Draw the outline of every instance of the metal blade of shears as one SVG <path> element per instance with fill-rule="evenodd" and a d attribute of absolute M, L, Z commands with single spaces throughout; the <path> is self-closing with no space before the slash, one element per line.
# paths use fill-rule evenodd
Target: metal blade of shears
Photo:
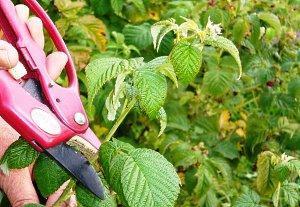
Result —
<path fill-rule="evenodd" d="M 80 153 L 76 151 L 72 148 L 64 143 L 61 144 L 53 148 L 46 149 L 45 151 L 49 154 L 66 169 L 81 183 L 86 187 L 99 198 L 104 199 L 104 191 L 100 182 L 98 174 L 96 172 L 91 166 L 87 159 L 83 157 Z"/>
<path fill-rule="evenodd" d="M 90 164 L 88 160 L 79 153 L 65 143 L 63 143 L 53 148 L 45 149 L 45 151 L 52 157 L 72 175 L 81 183 L 94 194 L 99 198 L 104 199 L 104 189 L 101 183 L 98 175 L 94 169 Z M 37 80 L 32 79 L 28 79 L 22 87 L 32 96 L 38 100 L 43 103 L 43 97 L 41 88 Z"/>

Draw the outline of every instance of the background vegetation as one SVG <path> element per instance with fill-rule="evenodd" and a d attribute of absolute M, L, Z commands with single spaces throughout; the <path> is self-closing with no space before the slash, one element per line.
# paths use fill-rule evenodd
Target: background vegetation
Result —
<path fill-rule="evenodd" d="M 300 103 L 299 48 L 300 2 L 296 0 L 249 0 L 233 1 L 227 0 L 189 1 L 141 0 L 41 0 L 39 1 L 52 17 L 68 45 L 76 64 L 81 85 L 81 93 L 92 123 L 92 128 L 102 141 L 109 141 L 114 133 L 115 140 L 104 144 L 102 150 L 112 151 L 112 148 L 122 150 L 121 156 L 132 156 L 135 161 L 139 156 L 138 148 L 148 148 L 157 151 L 176 167 L 176 171 L 181 183 L 180 192 L 175 206 L 203 206 L 207 207 L 224 206 L 252 207 L 265 206 L 300 206 L 300 200 Z M 112 165 L 103 152 L 100 159 L 104 169 L 104 176 L 110 187 L 107 193 L 110 197 L 109 203 L 96 203 L 87 199 L 87 194 L 81 201 L 81 206 L 114 206 L 121 203 L 125 206 L 141 206 L 139 202 L 128 199 L 124 186 L 120 186 L 111 173 Z M 238 49 L 243 71 L 242 77 L 238 79 L 240 66 L 239 59 L 232 47 L 211 43 L 208 38 L 201 36 L 210 22 L 222 26 L 222 35 L 233 42 Z M 164 200 L 154 199 L 153 203 L 144 201 L 144 206 L 172 206 L 177 194 L 177 181 L 170 169 L 164 179 L 175 185 L 169 187 L 173 192 Z M 153 151 L 149 151 L 152 161 L 147 170 L 165 165 L 165 161 L 153 164 L 156 159 L 163 159 Z M 53 50 L 52 43 L 48 40 L 46 47 L 47 53 Z M 188 29 L 186 34 L 177 26 L 183 23 Z M 65 84 L 65 78 L 61 77 L 58 82 Z M 159 37 L 163 37 L 158 48 Z M 133 154 L 132 145 L 136 148 Z M 156 70 L 143 70 L 151 68 Z"/>

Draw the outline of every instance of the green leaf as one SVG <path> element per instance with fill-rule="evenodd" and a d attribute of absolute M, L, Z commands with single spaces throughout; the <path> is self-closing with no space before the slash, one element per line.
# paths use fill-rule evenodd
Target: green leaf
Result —
<path fill-rule="evenodd" d="M 39 2 L 42 7 L 46 10 L 51 4 L 52 3 L 51 0 L 40 0 Z"/>
<path fill-rule="evenodd" d="M 175 201 L 179 192 L 179 180 L 174 168 L 163 156 L 156 152 L 152 150 L 144 149 L 136 149 L 129 154 L 130 157 L 127 159 L 122 172 L 122 176 L 121 180 L 125 196 L 128 202 L 129 206 L 141 206 L 142 203 L 146 206 L 165 207 L 170 206 L 174 206 Z"/>
<path fill-rule="evenodd" d="M 103 168 L 105 172 L 109 177 L 110 182 L 109 182 L 113 189 L 121 198 L 123 205 L 133 207 L 138 206 L 157 207 L 174 206 L 177 197 L 179 192 L 179 179 L 173 166 L 161 155 L 155 151 L 147 149 L 133 149 L 127 150 L 129 144 L 125 144 L 117 140 L 114 140 L 109 143 L 104 143 L 100 150 L 100 160 L 104 161 L 103 159 L 110 157 L 110 163 L 104 162 L 110 166 Z M 116 146 L 120 147 L 116 154 Z M 123 145 L 127 149 L 121 149 Z M 101 156 L 103 152 L 105 155 Z"/>
<path fill-rule="evenodd" d="M 190 43 L 186 41 L 181 41 L 174 47 L 170 55 L 170 59 L 175 71 L 177 76 L 180 81 L 184 83 L 188 83 L 194 80 L 200 69 L 202 62 L 202 53 L 201 49 Z"/>
<path fill-rule="evenodd" d="M 19 169 L 27 167 L 35 161 L 39 154 L 29 143 L 22 139 L 18 139 L 20 140 L 15 141 L 6 151 L 2 159 L 0 164 L 5 164 L 10 169 Z"/>
<path fill-rule="evenodd" d="M 289 82 L 288 87 L 288 91 L 290 95 L 298 99 L 299 101 L 300 99 L 300 78 L 296 78 Z"/>
<path fill-rule="evenodd" d="M 167 115 L 163 107 L 161 107 L 159 111 L 157 119 L 158 118 L 160 122 L 160 131 L 158 135 L 159 136 L 161 136 L 165 129 L 167 125 Z"/>
<path fill-rule="evenodd" d="M 224 142 L 219 142 L 217 145 L 214 150 L 218 152 L 224 157 L 232 160 L 233 159 L 237 158 L 239 155 L 238 151 L 235 145 L 232 143 L 228 141 L 222 141 Z"/>
<path fill-rule="evenodd" d="M 124 82 L 127 75 L 126 73 L 122 73 L 117 76 L 114 89 L 107 98 L 105 104 L 108 111 L 107 119 L 111 121 L 114 121 L 116 117 L 117 111 L 121 105 L 120 98 L 121 100 L 124 96 L 124 92 L 126 87 Z"/>
<path fill-rule="evenodd" d="M 100 148 L 99 153 L 99 160 L 104 170 L 104 174 L 107 181 L 109 182 L 110 172 L 110 167 L 112 160 L 116 155 L 121 154 L 128 153 L 133 150 L 134 150 L 134 147 L 129 144 L 125 143 L 126 142 L 121 142 L 115 139 L 112 139 L 112 141 L 103 143 Z"/>
<path fill-rule="evenodd" d="M 174 69 L 171 63 L 169 62 L 167 62 L 163 64 L 157 68 L 157 71 L 161 73 L 172 80 L 176 87 L 178 88 L 178 82 L 177 77 L 175 73 Z"/>
<path fill-rule="evenodd" d="M 89 207 L 100 206 L 101 200 L 101 199 L 94 195 L 90 193 L 90 191 L 85 188 L 85 187 L 80 184 L 79 184 L 77 185 L 76 186 L 76 198 L 78 203 L 84 207 Z"/>
<path fill-rule="evenodd" d="M 211 173 L 207 168 L 207 166 L 205 162 L 198 167 L 198 169 L 196 175 L 197 179 L 197 183 L 195 187 L 196 196 L 197 195 L 200 197 L 204 196 L 211 188 L 213 188 L 212 184 L 213 180 L 212 174 Z"/>
<path fill-rule="evenodd" d="M 143 14 L 146 12 L 145 6 L 143 0 L 131 0 L 131 1 L 134 5 L 139 11 L 142 15 Z"/>
<path fill-rule="evenodd" d="M 136 46 L 139 50 L 145 49 L 151 45 L 152 43 L 152 38 L 150 30 L 151 27 L 149 23 L 144 23 L 140 25 L 132 25 L 128 24 L 124 27 L 123 31 L 123 35 L 124 33 L 126 43 L 130 45 L 130 44 Z"/>
<path fill-rule="evenodd" d="M 38 204 L 28 204 L 24 205 L 24 207 L 46 207 L 44 205 Z"/>
<path fill-rule="evenodd" d="M 239 80 L 242 74 L 242 68 L 241 61 L 239 56 L 239 52 L 235 45 L 229 40 L 228 39 L 221 36 L 210 36 L 212 37 L 207 37 L 205 40 L 205 44 L 210 45 L 214 47 L 220 48 L 226 51 L 231 54 L 234 58 L 238 65 L 239 71 Z"/>
<path fill-rule="evenodd" d="M 250 39 L 251 43 L 255 46 L 256 49 L 258 47 L 260 35 L 260 22 L 258 17 L 256 16 L 258 15 L 251 15 L 250 19 L 251 23 L 251 34 Z"/>
<path fill-rule="evenodd" d="M 132 58 L 128 60 L 128 62 L 130 69 L 136 69 L 142 67 L 144 64 L 145 66 L 144 59 L 143 57 L 138 57 L 136 58 Z"/>
<path fill-rule="evenodd" d="M 111 9 L 109 5 L 107 5 L 109 1 L 110 0 L 91 0 L 91 5 L 96 16 L 102 16 L 108 13 Z"/>
<path fill-rule="evenodd" d="M 165 35 L 161 41 L 159 49 L 157 53 L 159 54 L 157 55 L 169 55 L 174 45 L 174 43 L 175 35 L 172 33 L 170 32 L 166 35 Z"/>
<path fill-rule="evenodd" d="M 123 154 L 125 153 L 121 154 L 118 154 L 112 158 L 109 168 L 109 178 L 108 180 L 110 185 L 115 192 L 117 192 L 118 195 L 122 202 L 125 206 L 129 206 L 126 198 L 124 194 L 124 190 L 122 184 L 121 177 L 122 179 L 122 171 L 128 158 L 127 154 Z"/>
<path fill-rule="evenodd" d="M 243 39 L 248 28 L 247 27 L 247 22 L 243 19 L 238 19 L 236 23 L 234 24 L 232 34 L 233 32 L 233 37 L 234 41 L 238 44 L 240 44 Z"/>
<path fill-rule="evenodd" d="M 200 198 L 200 206 L 213 207 L 218 206 L 219 202 L 219 200 L 218 200 L 216 192 L 212 190 L 209 190 L 205 195 Z"/>
<path fill-rule="evenodd" d="M 110 0 L 111 4 L 111 6 L 115 14 L 121 17 L 124 17 L 122 13 L 123 6 L 125 2 L 124 0 Z"/>
<path fill-rule="evenodd" d="M 198 160 L 196 159 L 198 158 L 196 152 L 192 150 L 192 146 L 188 143 L 184 143 L 179 139 L 175 141 L 177 142 L 170 143 L 166 146 L 164 147 L 168 147 L 170 148 L 165 155 L 167 159 L 171 161 L 174 165 L 176 167 L 180 167 L 180 166 L 186 169 L 187 168 L 197 163 Z M 168 143 L 163 143 L 166 144 Z"/>
<path fill-rule="evenodd" d="M 272 196 L 272 200 L 274 207 L 278 207 L 279 205 L 280 195 L 281 183 L 278 183 L 275 191 Z"/>
<path fill-rule="evenodd" d="M 298 174 L 299 178 L 300 176 L 300 160 L 292 159 L 294 160 L 290 160 L 287 164 L 288 167 L 291 172 L 294 173 Z"/>
<path fill-rule="evenodd" d="M 290 174 L 290 173 L 289 169 L 287 165 L 283 163 L 279 163 L 281 164 L 276 165 L 274 169 L 274 172 L 279 180 L 282 182 L 287 179 Z"/>
<path fill-rule="evenodd" d="M 234 207 L 263 207 L 259 204 L 260 202 L 260 198 L 258 194 L 256 192 L 249 189 L 248 190 L 239 196 L 234 205 Z"/>
<path fill-rule="evenodd" d="M 134 86 L 136 87 L 138 95 L 138 100 L 139 104 L 143 111 L 145 111 L 147 115 L 151 118 L 155 118 L 157 115 L 160 109 L 163 105 L 167 94 L 167 82 L 165 77 L 161 74 L 155 71 L 145 69 L 143 70 L 139 70 L 135 71 L 134 76 Z"/>
<path fill-rule="evenodd" d="M 299 190 L 300 188 L 298 184 L 294 183 L 284 182 L 281 189 L 283 194 L 283 198 L 288 205 L 288 206 L 293 207 L 299 206 L 300 198 L 299 196 L 300 192 Z"/>
<path fill-rule="evenodd" d="M 81 9 L 85 6 L 85 2 L 79 1 L 75 2 L 71 0 L 55 0 L 54 3 L 54 4 L 61 13 L 68 18 L 72 19 L 73 18 L 74 18 Z"/>
<path fill-rule="evenodd" d="M 119 73 L 124 72 L 127 68 L 128 70 L 128 61 L 123 60 L 119 58 L 116 58 L 113 57 L 109 58 L 103 58 L 97 59 L 93 61 L 86 67 L 87 85 L 89 100 L 89 102 L 91 105 L 95 97 L 100 90 L 103 85 L 114 78 L 116 78 Z"/>
<path fill-rule="evenodd" d="M 34 168 L 35 181 L 36 181 L 37 186 L 41 193 L 44 197 L 47 197 L 53 193 L 64 183 L 70 178 L 69 174 L 59 166 L 56 162 L 45 155 L 41 154 L 36 161 Z"/>
<path fill-rule="evenodd" d="M 144 65 L 143 64 L 142 69 L 153 70 L 158 70 L 159 66 L 160 67 L 167 62 L 168 58 L 167 56 L 161 56 L 159 57 L 158 57 L 148 62 Z"/>
<path fill-rule="evenodd" d="M 80 184 L 77 184 L 76 187 L 75 191 L 76 193 L 76 199 L 79 204 L 83 207 L 96 207 L 94 206 L 101 207 L 116 207 L 117 205 L 114 199 L 114 198 L 109 195 L 109 192 L 106 188 L 105 191 L 105 200 L 101 200 L 101 199 L 97 197 L 93 194 L 86 188 Z"/>
<path fill-rule="evenodd" d="M 229 90 L 232 85 L 232 81 L 231 74 L 225 71 L 219 70 L 211 70 L 207 72 L 206 72 L 203 79 L 203 85 L 205 90 L 209 93 L 213 95 L 217 96 L 225 94 Z"/>
<path fill-rule="evenodd" d="M 169 19 L 171 20 L 166 20 L 160 21 L 151 26 L 151 32 L 153 40 L 154 50 L 155 48 L 158 52 L 160 47 L 161 42 L 165 35 L 167 35 L 170 31 L 178 29 L 178 25 L 176 24 L 174 19 Z"/>
<path fill-rule="evenodd" d="M 207 163 L 209 163 L 209 166 L 214 168 L 214 173 L 216 172 L 219 174 L 216 176 L 222 176 L 222 181 L 229 182 L 231 182 L 231 178 L 232 174 L 231 168 L 227 161 L 224 159 L 220 157 L 213 157 L 209 159 L 208 158 Z"/>
<path fill-rule="evenodd" d="M 275 29 L 276 33 L 276 34 L 280 34 L 281 32 L 281 24 L 279 19 L 275 14 L 268 12 L 260 12 L 258 15 L 259 19 L 260 19 L 268 24 L 274 29 Z"/>
<path fill-rule="evenodd" d="M 225 28 L 230 22 L 230 16 L 228 12 L 228 11 L 218 8 L 214 7 L 209 9 L 205 12 L 202 12 L 201 15 L 201 21 L 202 25 L 206 25 L 208 21 L 208 18 L 210 18 L 212 22 L 214 22 L 216 24 L 220 24 Z"/>
<path fill-rule="evenodd" d="M 217 184 L 218 183 L 214 183 L 214 179 L 216 179 L 213 174 L 215 174 L 213 168 L 211 168 L 210 164 L 205 159 L 204 161 L 198 168 L 198 170 L 196 174 L 197 180 L 197 184 L 194 191 L 199 198 L 200 196 L 200 206 L 208 206 L 212 207 L 214 206 L 218 206 L 219 201 L 216 197 L 216 193 L 215 188 Z"/>
<path fill-rule="evenodd" d="M 169 101 L 168 104 L 166 104 L 165 108 L 168 115 L 168 127 L 178 130 L 185 131 L 187 132 L 190 128 L 191 126 L 190 121 L 188 118 L 188 109 L 180 105 L 180 103 L 176 100 L 171 100 L 173 101 Z M 178 113 L 174 113 L 175 110 Z"/>
<path fill-rule="evenodd" d="M 198 170 L 194 167 L 190 167 L 192 168 L 188 168 L 185 173 L 185 180 L 184 178 L 185 185 L 187 189 L 188 193 L 192 193 L 197 183 L 197 177 L 196 179 L 195 175 L 197 171 Z"/>

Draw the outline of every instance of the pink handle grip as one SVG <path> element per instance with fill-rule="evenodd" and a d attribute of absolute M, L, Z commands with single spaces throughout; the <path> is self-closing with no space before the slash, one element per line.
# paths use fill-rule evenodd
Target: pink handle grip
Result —
<path fill-rule="evenodd" d="M 26 24 L 19 19 L 12 2 L 8 0 L 0 0 L 0 25 L 7 40 L 18 49 L 22 63 L 26 66 L 28 73 L 28 77 L 38 79 L 41 85 L 43 93 L 46 99 L 47 104 L 53 112 L 53 115 L 59 119 L 62 130 L 61 134 L 56 136 L 50 135 L 44 132 L 33 123 L 30 113 L 34 108 L 40 108 L 46 111 L 45 106 L 33 98 L 18 84 L 13 83 L 11 79 L 7 79 L 6 71 L 0 71 L 0 86 L 1 90 L 0 95 L 0 113 L 8 123 L 12 125 L 23 137 L 29 141 L 38 143 L 41 147 L 46 148 L 52 147 L 70 138 L 76 134 L 80 134 L 95 146 L 99 147 L 100 143 L 97 139 L 90 139 L 86 137 L 88 126 L 88 120 L 80 99 L 78 88 L 78 83 L 76 75 L 76 71 L 67 48 L 52 21 L 37 2 L 36 0 L 24 0 L 30 9 L 42 20 L 44 25 L 52 38 L 57 48 L 61 51 L 67 54 L 69 59 L 66 68 L 69 81 L 69 88 L 64 88 L 53 82 L 49 76 L 46 69 L 46 56 L 44 52 L 32 38 Z M 74 116 L 79 113 L 85 118 L 86 122 L 80 125 Z M 52 113 L 48 108 L 47 112 Z"/>
<path fill-rule="evenodd" d="M 38 126 L 32 119 L 31 114 L 34 108 L 41 109 L 49 114 L 53 117 L 56 116 L 51 112 L 47 106 L 41 103 L 34 98 L 23 89 L 18 82 L 13 79 L 8 72 L 4 70 L 0 70 L 0 86 L 1 90 L 0 95 L 0 114 L 14 129 L 20 133 L 23 138 L 24 138 L 38 150 L 41 151 L 48 148 L 53 147 L 61 143 L 67 141 L 71 137 L 73 137 L 76 133 L 57 120 L 61 129 L 61 133 L 57 135 L 52 135 L 47 133 L 40 128 Z"/>
<path fill-rule="evenodd" d="M 68 57 L 68 62 L 66 66 L 66 69 L 69 81 L 69 84 L 75 88 L 79 87 L 78 86 L 78 83 L 76 74 L 76 70 L 74 65 L 70 54 L 61 36 L 56 27 L 50 18 L 40 5 L 34 0 L 23 0 L 25 4 L 29 7 L 32 12 L 42 20 L 44 26 L 52 39 L 54 44 L 58 50 L 65 53 Z"/>

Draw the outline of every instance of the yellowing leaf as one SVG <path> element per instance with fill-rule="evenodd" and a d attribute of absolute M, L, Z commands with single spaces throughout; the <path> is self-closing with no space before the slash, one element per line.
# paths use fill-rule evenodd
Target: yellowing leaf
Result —
<path fill-rule="evenodd" d="M 223 110 L 225 111 L 222 111 L 220 116 L 219 123 L 220 128 L 224 128 L 222 127 L 225 126 L 228 122 L 230 118 L 230 112 L 227 110 Z"/>
<path fill-rule="evenodd" d="M 276 184 L 276 182 L 271 175 L 273 168 L 275 163 L 273 162 L 277 159 L 276 155 L 269 151 L 264 151 L 266 152 L 262 152 L 258 157 L 257 166 L 257 171 L 258 173 L 256 182 L 257 188 L 260 193 L 265 195 L 268 194 L 269 194 L 275 190 L 277 182 Z"/>
<path fill-rule="evenodd" d="M 227 110 L 223 111 L 222 112 L 219 119 L 219 127 L 222 131 L 222 129 L 226 131 L 227 131 L 231 130 L 235 128 L 235 124 L 233 122 L 229 121 L 230 119 L 230 112 Z"/>
<path fill-rule="evenodd" d="M 159 14 L 157 11 L 149 11 L 148 14 L 150 19 L 157 21 L 160 19 L 160 15 Z"/>
<path fill-rule="evenodd" d="M 92 51 L 89 47 L 80 46 L 74 45 L 70 45 L 69 48 L 70 52 L 76 66 L 76 68 L 80 70 L 86 67 L 89 62 L 90 58 L 90 55 Z"/>
<path fill-rule="evenodd" d="M 243 120 L 247 121 L 248 117 L 247 114 L 246 114 L 243 112 L 241 112 L 240 115 L 241 116 Z"/>
<path fill-rule="evenodd" d="M 245 137 L 246 135 L 246 134 L 244 130 L 245 129 L 239 128 L 236 130 L 236 134 L 241 137 Z"/>
<path fill-rule="evenodd" d="M 70 21 L 66 18 L 62 18 L 58 20 L 55 23 L 56 26 L 58 30 L 62 37 L 64 37 L 70 25 Z"/>
<path fill-rule="evenodd" d="M 236 120 L 236 125 L 241 128 L 244 129 L 246 128 L 246 122 L 243 120 L 238 120 L 237 122 Z"/>
<path fill-rule="evenodd" d="M 68 18 L 75 18 L 77 13 L 85 6 L 85 2 L 81 0 L 74 2 L 70 0 L 55 0 L 54 3 L 57 8 L 61 13 L 63 15 Z"/>
<path fill-rule="evenodd" d="M 109 130 L 107 130 L 109 129 L 105 127 L 100 125 L 94 125 L 93 128 L 93 130 L 98 137 L 102 137 L 103 135 L 108 133 Z"/>
<path fill-rule="evenodd" d="M 104 50 L 106 49 L 107 40 L 106 37 L 106 27 L 104 23 L 99 19 L 92 15 L 86 15 L 84 16 L 79 18 L 77 23 L 79 27 L 81 27 L 86 34 L 88 38 L 89 38 L 94 41 L 98 48 L 103 51 Z"/>

